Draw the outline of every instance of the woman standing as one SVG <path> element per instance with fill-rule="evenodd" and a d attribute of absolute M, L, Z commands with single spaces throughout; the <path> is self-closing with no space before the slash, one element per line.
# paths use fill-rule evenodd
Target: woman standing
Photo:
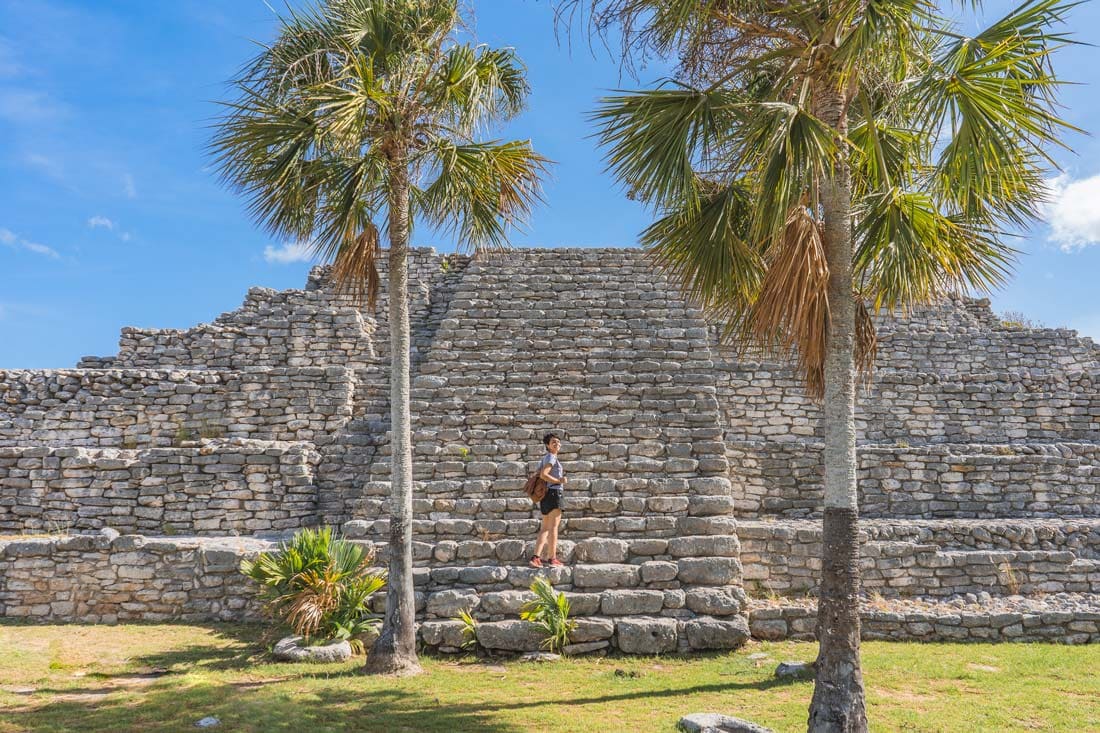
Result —
<path fill-rule="evenodd" d="M 543 439 L 547 452 L 540 462 L 537 469 L 540 473 L 541 477 L 547 484 L 547 493 L 540 503 L 542 519 L 536 542 L 534 554 L 529 562 L 532 567 L 540 568 L 545 565 L 562 567 L 563 563 L 557 557 L 558 531 L 562 514 L 563 494 L 564 485 L 567 481 L 561 464 L 557 457 L 561 446 L 561 439 L 555 433 L 547 433 Z"/>

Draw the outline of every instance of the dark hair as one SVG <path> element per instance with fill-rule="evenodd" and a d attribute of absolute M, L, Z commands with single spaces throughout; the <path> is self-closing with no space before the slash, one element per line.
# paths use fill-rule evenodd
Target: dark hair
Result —
<path fill-rule="evenodd" d="M 545 446 L 548 446 L 552 439 L 561 439 L 554 433 L 546 433 L 543 438 L 543 442 Z"/>

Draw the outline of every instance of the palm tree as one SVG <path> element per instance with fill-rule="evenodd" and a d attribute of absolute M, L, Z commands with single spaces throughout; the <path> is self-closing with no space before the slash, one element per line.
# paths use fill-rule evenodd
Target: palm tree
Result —
<path fill-rule="evenodd" d="M 412 482 L 408 289 L 406 263 L 411 229 L 417 220 L 452 231 L 461 245 L 475 249 L 503 247 L 508 226 L 524 219 L 540 196 L 539 178 L 548 163 L 525 141 L 478 141 L 475 136 L 488 125 L 514 116 L 522 109 L 528 90 L 524 69 L 512 51 L 459 42 L 456 37 L 461 21 L 456 0 L 328 0 L 283 18 L 276 42 L 262 48 L 233 83 L 238 95 L 217 123 L 211 148 L 225 181 L 248 199 L 251 216 L 275 236 L 306 242 L 321 257 L 332 261 L 335 286 L 373 305 L 381 282 L 375 266 L 381 257 L 381 231 L 388 232 L 388 291 L 391 350 L 391 431 L 390 562 L 386 612 L 381 634 L 368 656 L 366 671 L 410 675 L 420 670 L 416 655 L 412 554 Z"/>
<path fill-rule="evenodd" d="M 976 35 L 965 36 L 925 0 L 835 0 L 812 3 L 739 0 L 566 0 L 567 11 L 584 10 L 597 34 L 616 27 L 631 58 L 675 54 L 681 63 L 676 78 L 656 89 L 605 97 L 594 116 L 612 170 L 632 195 L 653 207 L 658 218 L 640 237 L 658 265 L 681 282 L 686 291 L 726 325 L 725 336 L 770 355 L 795 360 L 810 395 L 823 400 L 825 490 L 816 682 L 809 714 L 809 731 L 866 731 L 867 725 L 859 650 L 859 561 L 854 404 L 857 372 L 873 366 L 876 338 L 869 310 L 903 308 L 958 292 L 994 289 L 1009 275 L 1015 254 L 1003 234 L 1033 222 L 1044 199 L 1043 175 L 1049 148 L 1068 125 L 1057 117 L 1051 53 L 1069 39 L 1051 29 L 1072 5 L 1058 0 L 1030 0 Z"/>

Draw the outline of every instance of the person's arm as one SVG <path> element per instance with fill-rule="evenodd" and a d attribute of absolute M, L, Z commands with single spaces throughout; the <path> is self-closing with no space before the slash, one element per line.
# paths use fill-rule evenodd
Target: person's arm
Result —
<path fill-rule="evenodd" d="M 564 471 L 561 479 L 553 477 L 550 472 L 555 464 L 551 463 L 545 465 L 540 472 L 540 477 L 549 484 L 560 484 L 564 485 L 567 479 L 564 475 Z"/>

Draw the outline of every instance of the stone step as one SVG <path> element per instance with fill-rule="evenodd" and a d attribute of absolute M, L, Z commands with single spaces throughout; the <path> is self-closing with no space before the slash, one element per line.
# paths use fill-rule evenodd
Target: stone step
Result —
<path fill-rule="evenodd" d="M 1055 642 L 1073 644 L 1100 643 L 1100 594 L 1062 594 L 1029 597 L 991 598 L 972 595 L 968 598 L 861 599 L 861 635 L 864 640 L 879 640 L 941 642 L 975 641 L 980 642 Z M 752 638 L 759 640 L 812 640 L 816 638 L 817 610 L 815 600 L 765 599 L 750 598 L 748 609 Z"/>
<path fill-rule="evenodd" d="M 736 557 L 684 557 L 674 560 L 652 560 L 639 563 L 578 563 L 561 567 L 532 568 L 524 564 L 470 565 L 449 565 L 414 570 L 418 612 L 427 619 L 452 620 L 464 609 L 476 617 L 494 620 L 516 615 L 523 602 L 530 599 L 529 588 L 538 577 L 546 578 L 556 590 L 567 593 L 577 615 L 627 615 L 648 614 L 681 617 L 699 613 L 733 615 L 739 612 L 747 599 L 740 587 L 740 567 Z M 385 609 L 385 596 L 379 595 L 373 599 L 379 612 Z"/>
<path fill-rule="evenodd" d="M 859 526 L 864 541 L 903 541 L 932 546 L 944 550 L 973 550 L 1068 551 L 1083 559 L 1100 559 L 1100 518 L 1036 519 L 861 519 Z M 788 542 L 793 537 L 800 541 L 820 542 L 821 520 L 755 520 L 738 519 L 736 532 L 743 541 L 768 541 L 778 537 Z"/>
<path fill-rule="evenodd" d="M 737 533 L 737 520 L 728 516 L 694 517 L 690 516 L 608 517 L 574 517 L 564 516 L 559 531 L 560 538 L 573 540 L 597 537 L 635 540 L 704 535 L 732 535 Z M 535 536 L 541 521 L 533 517 L 528 519 L 465 519 L 413 520 L 414 540 L 427 542 L 479 540 L 485 542 L 504 539 L 525 540 Z M 389 539 L 389 520 L 385 519 L 350 520 L 342 526 L 344 535 L 350 538 L 384 541 Z"/>
<path fill-rule="evenodd" d="M 724 495 L 669 495 L 645 496 L 636 491 L 624 496 L 597 494 L 569 489 L 564 496 L 566 514 L 579 518 L 602 517 L 650 517 L 663 515 L 700 517 L 705 516 L 723 516 L 732 514 L 734 507 L 732 499 Z M 539 518 L 538 508 L 522 492 L 522 484 L 505 491 L 494 492 L 489 498 L 477 498 L 477 493 L 460 490 L 446 492 L 445 498 L 416 498 L 424 494 L 414 492 L 413 515 L 415 519 L 431 520 L 452 519 L 518 519 Z M 368 497 L 388 495 L 388 482 L 385 494 L 370 492 L 367 497 L 350 503 L 354 516 L 366 519 L 385 518 L 388 514 L 387 499 Z"/>
<path fill-rule="evenodd" d="M 639 565 L 653 561 L 676 561 L 684 558 L 705 557 L 738 557 L 739 545 L 736 535 L 695 535 L 697 536 L 653 537 L 630 539 L 609 539 L 597 537 L 559 540 L 557 557 L 565 563 L 620 563 Z M 530 537 L 482 540 L 443 540 L 428 542 L 418 540 L 413 543 L 414 563 L 419 567 L 442 567 L 454 563 L 461 563 L 467 566 L 491 566 L 501 564 L 526 565 L 534 552 L 535 539 L 533 533 Z M 378 562 L 386 563 L 389 556 L 389 543 L 383 539 L 355 539 L 373 549 Z"/>
<path fill-rule="evenodd" d="M 711 616 L 692 614 L 686 617 L 642 615 L 629 615 L 577 617 L 576 628 L 570 638 L 571 644 L 565 651 L 571 654 L 601 654 L 614 650 L 624 654 L 647 655 L 733 650 L 743 645 L 750 635 L 744 615 Z M 543 638 L 533 625 L 518 619 L 479 622 L 476 627 L 476 638 L 479 646 L 496 654 L 504 654 L 537 651 L 542 649 Z M 464 623 L 454 620 L 425 620 L 418 628 L 419 638 L 426 647 L 441 653 L 462 653 L 467 640 Z"/>

